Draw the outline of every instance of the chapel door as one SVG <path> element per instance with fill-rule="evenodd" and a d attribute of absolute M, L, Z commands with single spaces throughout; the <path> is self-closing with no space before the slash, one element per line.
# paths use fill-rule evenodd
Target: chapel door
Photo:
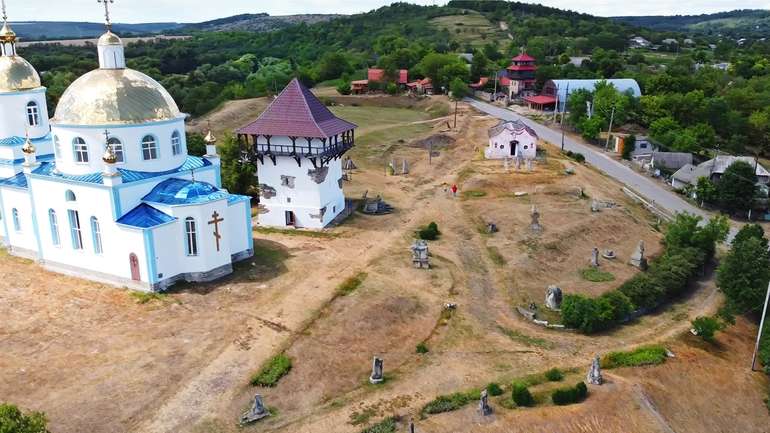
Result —
<path fill-rule="evenodd" d="M 518 141 L 514 140 L 509 143 L 510 154 L 511 156 L 515 156 L 517 144 L 518 144 Z"/>
<path fill-rule="evenodd" d="M 139 264 L 138 257 L 134 253 L 131 253 L 129 257 L 131 273 L 131 279 L 134 281 L 141 281 L 140 274 Z"/>
<path fill-rule="evenodd" d="M 285 211 L 286 226 L 295 226 L 296 222 L 295 215 L 293 211 Z"/>

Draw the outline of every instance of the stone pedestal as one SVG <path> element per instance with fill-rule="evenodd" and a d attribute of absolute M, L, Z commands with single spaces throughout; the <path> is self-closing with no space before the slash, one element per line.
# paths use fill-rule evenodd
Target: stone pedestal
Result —
<path fill-rule="evenodd" d="M 596 356 L 593 361 L 586 377 L 586 381 L 590 384 L 597 385 L 601 385 L 603 382 L 603 378 L 601 372 L 600 364 L 600 360 L 599 356 Z"/>
<path fill-rule="evenodd" d="M 372 372 L 368 381 L 372 384 L 379 384 L 384 381 L 383 368 L 383 360 L 377 357 L 373 357 Z"/>
<path fill-rule="evenodd" d="M 263 418 L 270 416 L 270 414 L 265 407 L 263 403 L 261 395 L 256 394 L 251 409 L 243 414 L 240 420 L 241 424 L 247 424 L 255 422 Z"/>

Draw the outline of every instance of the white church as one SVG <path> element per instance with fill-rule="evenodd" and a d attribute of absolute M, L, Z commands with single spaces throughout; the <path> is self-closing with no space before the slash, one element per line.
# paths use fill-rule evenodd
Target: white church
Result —
<path fill-rule="evenodd" d="M 46 92 L 34 67 L 16 53 L 16 36 L 5 18 L 0 34 L 0 216 L 0 239 L 11 254 L 31 258 L 54 271 L 137 290 L 160 291 L 178 281 L 209 281 L 232 272 L 232 263 L 253 256 L 250 197 L 230 194 L 221 187 L 220 162 L 212 133 L 207 136 L 207 154 L 202 157 L 189 156 L 186 149 L 185 118 L 168 92 L 155 80 L 126 66 L 122 40 L 111 31 L 107 15 L 107 32 L 98 39 L 99 68 L 78 78 L 63 94 L 51 120 L 47 119 Z"/>
<path fill-rule="evenodd" d="M 353 147 L 355 125 L 337 117 L 308 89 L 295 77 L 256 120 L 237 131 L 239 141 L 246 147 L 257 166 L 259 181 L 261 212 L 258 217 L 258 225 L 270 227 L 321 229 L 333 222 L 337 216 L 346 210 L 346 204 L 343 187 L 342 156 Z"/>
<path fill-rule="evenodd" d="M 536 132 L 521 121 L 516 120 L 512 121 L 501 121 L 495 126 L 488 130 L 489 142 L 487 147 L 484 151 L 485 159 L 509 159 L 531 161 L 536 158 L 538 137 Z"/>

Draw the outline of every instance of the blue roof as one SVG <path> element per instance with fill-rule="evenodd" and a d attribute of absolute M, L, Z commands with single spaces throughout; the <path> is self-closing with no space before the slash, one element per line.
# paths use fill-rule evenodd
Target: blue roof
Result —
<path fill-rule="evenodd" d="M 23 145 L 25 141 L 25 137 L 16 136 L 13 136 L 0 139 L 0 146 L 19 146 Z M 34 138 L 30 139 L 34 143 L 39 142 L 46 141 L 50 140 L 50 133 L 42 137 Z"/>
<path fill-rule="evenodd" d="M 251 197 L 242 195 L 233 194 L 229 194 L 227 198 L 228 198 L 228 205 L 232 205 L 239 202 L 246 201 L 251 201 Z"/>
<path fill-rule="evenodd" d="M 188 156 L 184 163 L 177 168 L 161 172 L 147 172 L 122 169 L 117 169 L 122 176 L 123 183 L 129 183 L 161 176 L 185 172 L 210 166 L 211 162 L 203 158 L 192 156 Z M 73 181 L 99 184 L 103 182 L 101 173 L 92 173 L 84 175 L 69 175 L 58 173 L 54 173 L 55 165 L 52 163 L 43 162 L 40 167 L 33 172 L 34 174 L 54 177 Z"/>
<path fill-rule="evenodd" d="M 582 89 L 593 91 L 597 83 L 604 81 L 614 86 L 619 92 L 623 93 L 630 90 L 634 97 L 641 97 L 641 90 L 637 81 L 633 79 L 622 78 L 620 79 L 557 79 L 551 80 L 547 83 L 548 87 L 552 84 L 554 88 L 558 90 L 558 98 L 559 102 L 563 102 L 566 98 L 568 90 L 570 94 L 577 90 Z"/>
<path fill-rule="evenodd" d="M 148 194 L 142 199 L 143 201 L 168 205 L 176 205 L 197 204 L 222 199 L 228 198 L 229 194 L 206 182 L 194 181 L 184 179 L 172 178 L 160 183 Z"/>
<path fill-rule="evenodd" d="M 8 186 L 27 189 L 27 179 L 24 173 L 22 172 L 16 175 L 9 178 L 0 179 L 0 186 Z"/>
<path fill-rule="evenodd" d="M 119 224 L 142 229 L 156 227 L 173 221 L 177 219 L 147 204 L 142 203 L 117 220 L 118 225 Z"/>

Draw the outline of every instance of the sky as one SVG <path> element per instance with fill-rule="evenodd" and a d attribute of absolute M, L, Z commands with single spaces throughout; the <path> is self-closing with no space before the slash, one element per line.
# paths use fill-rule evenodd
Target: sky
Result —
<path fill-rule="evenodd" d="M 394 0 L 186 0 L 116 0 L 111 6 L 113 21 L 124 23 L 151 22 L 199 22 L 244 13 L 255 13 L 266 12 L 272 15 L 318 13 L 333 13 L 348 14 L 364 12 L 389 4 Z M 739 8 L 767 9 L 769 4 L 767 0 L 741 0 L 739 5 L 733 0 L 650 0 L 640 1 L 596 0 L 542 0 L 538 2 L 549 6 L 602 16 L 633 15 L 663 15 L 711 13 Z M 82 21 L 101 22 L 103 18 L 103 7 L 94 0 L 6 0 L 10 19 L 17 21 L 35 20 L 44 21 Z M 446 0 L 412 0 L 418 4 L 444 4 Z"/>

